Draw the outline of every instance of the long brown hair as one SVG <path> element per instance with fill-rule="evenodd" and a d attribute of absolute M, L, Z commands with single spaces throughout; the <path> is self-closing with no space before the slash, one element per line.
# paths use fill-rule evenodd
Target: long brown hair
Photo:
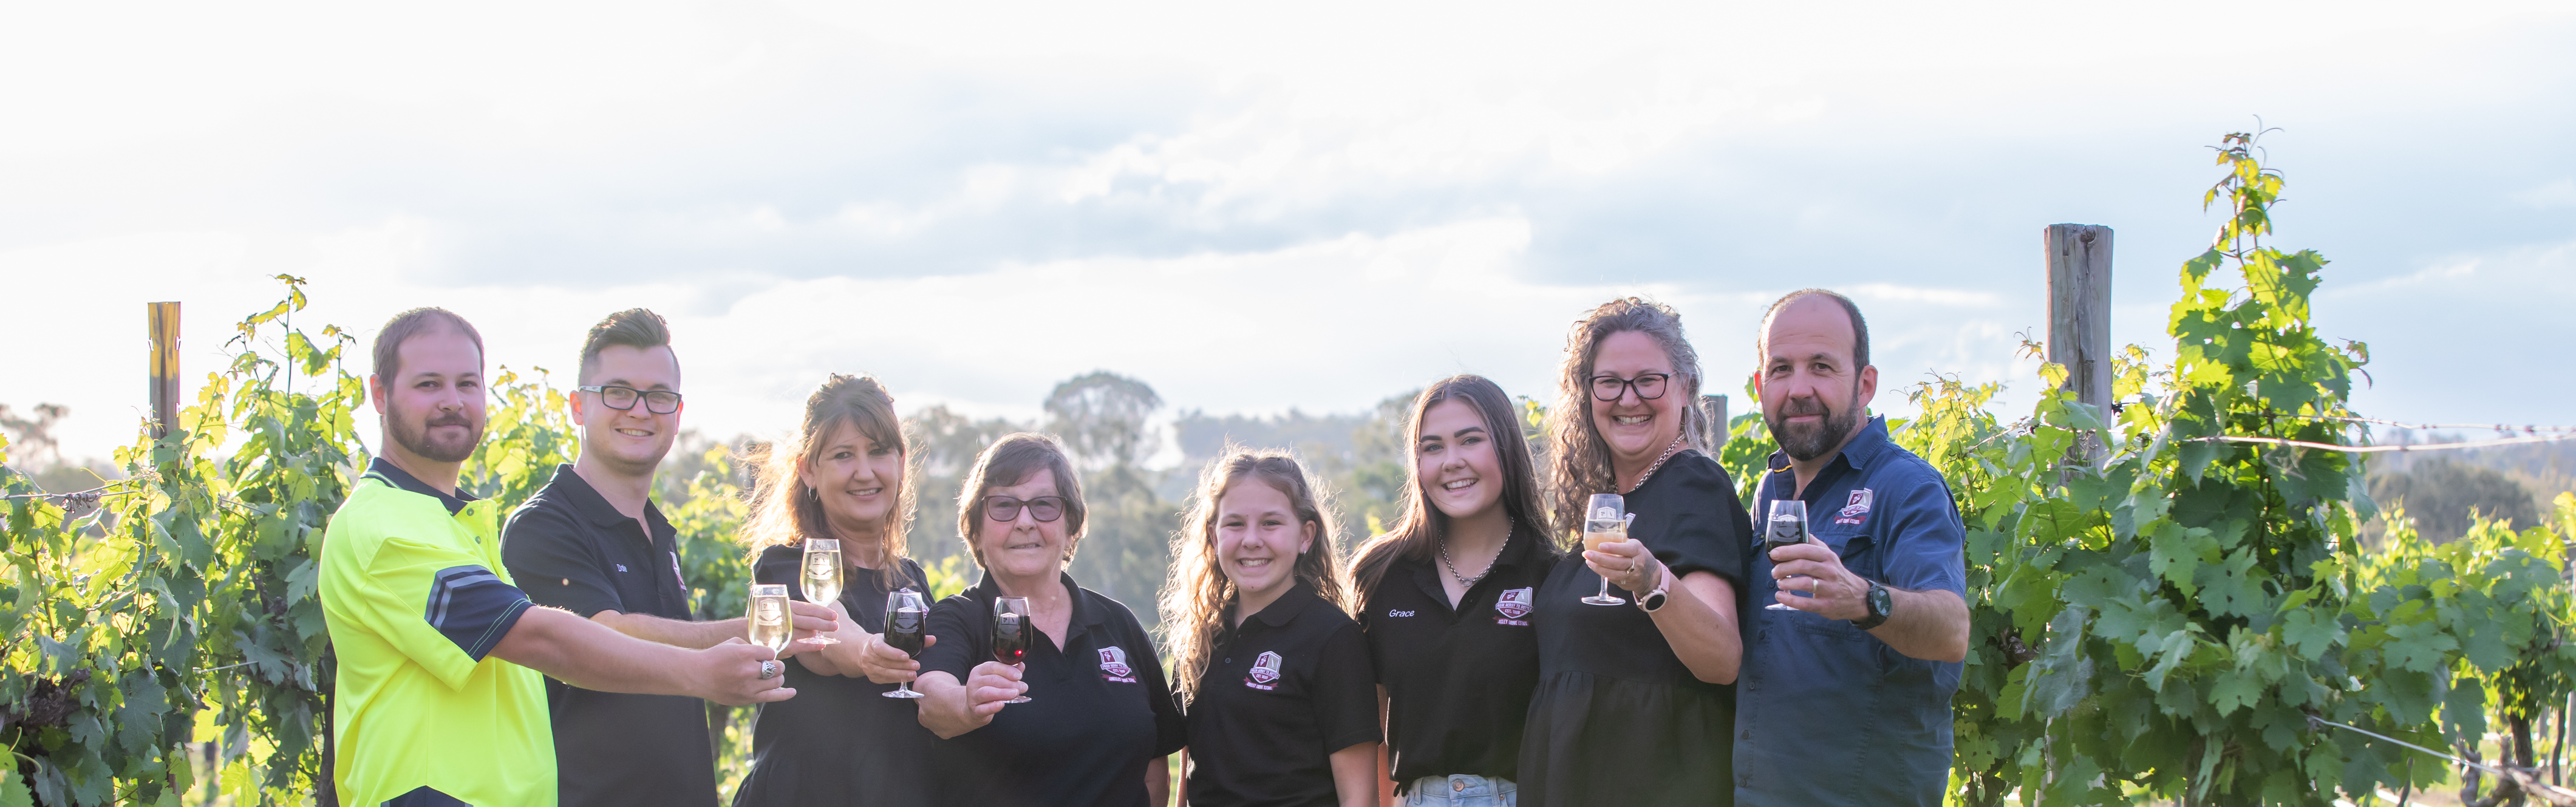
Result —
<path fill-rule="evenodd" d="M 880 532 L 880 579 L 889 590 L 923 582 L 905 580 L 900 563 L 907 554 L 907 531 L 916 514 L 919 472 L 914 453 L 904 439 L 891 394 L 875 378 L 834 373 L 808 398 L 799 434 L 791 441 L 752 447 L 740 458 L 757 472 L 748 515 L 740 535 L 754 559 L 769 546 L 800 546 L 805 539 L 834 537 L 817 491 L 803 482 L 798 471 L 818 461 L 828 439 L 842 424 L 850 424 L 875 445 L 893 448 L 903 457 L 903 477 L 895 506 Z"/>
<path fill-rule="evenodd" d="M 1502 504 L 1510 517 L 1540 536 L 1552 536 L 1549 515 L 1541 497 L 1535 463 L 1512 401 L 1496 383 L 1477 375 L 1461 374 L 1432 383 L 1417 396 L 1405 431 L 1408 481 L 1400 500 L 1401 515 L 1395 527 L 1363 544 L 1354 554 L 1353 568 L 1358 597 L 1364 599 L 1376 588 L 1395 559 L 1429 562 L 1450 527 L 1451 517 L 1427 503 L 1419 458 L 1424 418 L 1436 404 L 1455 399 L 1466 403 L 1479 413 L 1495 447 L 1502 474 Z M 1543 540 L 1539 547 L 1546 556 L 1554 555 L 1555 545 Z"/>
<path fill-rule="evenodd" d="M 1215 548 L 1219 499 L 1236 483 L 1249 480 L 1268 485 L 1287 497 L 1299 523 L 1315 525 L 1316 538 L 1296 559 L 1291 570 L 1295 581 L 1311 588 L 1318 596 L 1348 614 L 1350 603 L 1338 559 L 1334 514 L 1291 455 L 1279 450 L 1248 450 L 1237 446 L 1207 466 L 1196 486 L 1181 530 L 1173 535 L 1171 577 L 1162 594 L 1161 609 L 1177 686 L 1185 703 L 1192 698 L 1238 594 L 1233 583 L 1223 574 Z"/>
<path fill-rule="evenodd" d="M 1707 428 L 1706 415 L 1697 405 L 1702 378 L 1696 352 L 1684 335 L 1679 313 L 1667 305 L 1629 296 L 1604 303 L 1573 324 L 1560 370 L 1557 401 L 1547 420 L 1552 449 L 1549 498 L 1558 524 L 1579 524 L 1589 495 L 1617 491 L 1608 446 L 1593 425 L 1590 381 L 1601 343 L 1614 333 L 1640 332 L 1655 340 L 1666 353 L 1675 374 L 1665 396 L 1680 395 L 1676 409 L 1683 420 L 1680 435 L 1686 445 L 1696 444 Z"/>

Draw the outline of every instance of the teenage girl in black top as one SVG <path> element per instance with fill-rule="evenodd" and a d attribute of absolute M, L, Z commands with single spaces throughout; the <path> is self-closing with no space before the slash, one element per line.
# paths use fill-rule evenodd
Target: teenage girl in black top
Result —
<path fill-rule="evenodd" d="M 1199 807 L 1369 807 L 1377 802 L 1378 709 L 1366 642 L 1344 609 L 1345 587 L 1336 558 L 1332 515 L 1322 509 L 1299 466 L 1284 452 L 1234 450 L 1207 466 L 1172 550 L 1176 561 L 1162 602 L 1189 739 L 1183 804 Z"/>
<path fill-rule="evenodd" d="M 1538 641 L 1533 622 L 1536 591 L 1558 558 L 1537 486 L 1536 470 L 1514 404 L 1496 384 L 1477 375 L 1460 375 L 1434 382 L 1416 400 L 1405 432 L 1414 458 L 1397 527 L 1362 546 L 1353 562 L 1363 601 L 1360 611 L 1384 696 L 1391 790 L 1408 805 L 1513 805 L 1517 803 L 1518 758 L 1529 701 L 1538 677 Z"/>

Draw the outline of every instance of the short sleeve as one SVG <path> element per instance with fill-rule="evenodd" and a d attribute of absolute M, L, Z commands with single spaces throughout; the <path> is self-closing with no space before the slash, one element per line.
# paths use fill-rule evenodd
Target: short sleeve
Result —
<path fill-rule="evenodd" d="M 801 589 L 801 576 L 802 554 L 798 549 L 783 545 L 772 545 L 763 549 L 753 564 L 753 581 L 757 584 L 775 584 L 788 586 L 791 599 L 802 601 L 808 600 Z"/>
<path fill-rule="evenodd" d="M 385 538 L 369 565 L 363 580 L 352 580 L 357 618 L 392 647 L 453 688 L 463 686 L 477 665 L 533 605 L 527 596 L 483 565 L 484 559 L 473 554 L 397 538 Z"/>
<path fill-rule="evenodd" d="M 1896 516 L 1882 533 L 1888 545 L 1884 569 L 1887 585 L 1915 591 L 1945 590 L 1964 595 L 1964 528 L 1946 484 L 1926 466 L 1918 466 L 1919 472 L 1911 473 L 1889 515 Z"/>
<path fill-rule="evenodd" d="M 565 609 L 587 619 L 603 611 L 628 612 L 604 568 L 605 563 L 582 542 L 580 530 L 570 517 L 540 498 L 514 512 L 502 530 L 502 558 L 513 579 L 524 582 L 529 600 L 537 604 Z"/>
<path fill-rule="evenodd" d="M 1745 578 L 1746 549 L 1752 532 L 1749 516 L 1724 468 L 1712 459 L 1695 451 L 1675 457 L 1663 472 L 1670 475 L 1669 484 L 1657 486 L 1655 515 L 1664 522 L 1650 529 L 1641 524 L 1637 531 L 1646 535 L 1650 549 L 1678 576 L 1701 570 L 1723 576 L 1740 587 Z"/>
<path fill-rule="evenodd" d="M 1147 687 L 1147 700 L 1153 712 L 1156 735 L 1151 757 L 1164 757 L 1181 750 L 1188 744 L 1187 723 L 1166 677 L 1159 650 L 1133 614 L 1120 609 L 1126 620 L 1126 632 L 1135 639 L 1135 646 L 1148 648 L 1152 658 L 1141 667 L 1143 685 Z"/>
<path fill-rule="evenodd" d="M 1367 642 L 1357 624 L 1346 621 L 1325 642 L 1321 650 L 1311 693 L 1320 735 L 1324 740 L 1322 752 L 1328 755 L 1357 744 L 1377 742 L 1382 739 L 1375 688 L 1375 675 Z"/>
<path fill-rule="evenodd" d="M 924 673 L 935 671 L 948 672 L 963 684 L 979 660 L 990 656 L 990 639 L 988 625 L 979 616 L 981 609 L 976 601 L 963 593 L 942 599 L 933 606 L 929 617 L 928 630 L 937 640 L 917 657 Z"/>

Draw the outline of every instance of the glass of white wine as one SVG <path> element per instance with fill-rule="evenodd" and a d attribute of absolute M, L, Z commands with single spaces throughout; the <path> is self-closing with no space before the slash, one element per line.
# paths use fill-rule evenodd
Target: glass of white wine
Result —
<path fill-rule="evenodd" d="M 779 584 L 752 584 L 750 588 L 750 602 L 748 607 L 749 639 L 751 643 L 771 648 L 774 653 L 783 651 L 789 644 L 792 631 L 787 585 Z"/>
<path fill-rule="evenodd" d="M 809 539 L 804 542 L 800 582 L 808 602 L 828 608 L 839 599 L 843 588 L 844 571 L 840 546 L 836 539 Z M 829 635 L 817 633 L 804 641 L 819 645 L 837 644 L 840 640 Z"/>
<path fill-rule="evenodd" d="M 1584 522 L 1582 538 L 1586 551 L 1596 551 L 1604 543 L 1627 540 L 1629 518 L 1623 515 L 1624 497 L 1614 494 L 1597 494 L 1590 497 Z M 1624 605 L 1627 601 L 1610 595 L 1607 577 L 1602 577 L 1598 594 L 1580 599 L 1583 603 L 1597 605 Z"/>

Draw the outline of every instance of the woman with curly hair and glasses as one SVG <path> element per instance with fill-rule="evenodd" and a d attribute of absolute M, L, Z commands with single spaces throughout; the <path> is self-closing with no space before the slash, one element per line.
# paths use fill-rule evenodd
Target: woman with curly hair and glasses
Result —
<path fill-rule="evenodd" d="M 1736 613 L 1751 532 L 1749 517 L 1723 467 L 1692 447 L 1708 425 L 1695 405 L 1702 375 L 1677 313 L 1661 304 L 1626 297 L 1600 306 L 1574 324 L 1561 367 L 1558 397 L 1549 419 L 1552 510 L 1557 523 L 1570 528 L 1600 514 L 1586 512 L 1595 493 L 1623 496 L 1627 536 L 1566 558 L 1547 576 L 1532 619 L 1539 638 L 1540 679 L 1532 701 L 1518 768 L 1523 805 L 1733 804 L 1734 683 L 1743 657 Z M 1605 580 L 1626 595 L 1596 605 Z"/>

